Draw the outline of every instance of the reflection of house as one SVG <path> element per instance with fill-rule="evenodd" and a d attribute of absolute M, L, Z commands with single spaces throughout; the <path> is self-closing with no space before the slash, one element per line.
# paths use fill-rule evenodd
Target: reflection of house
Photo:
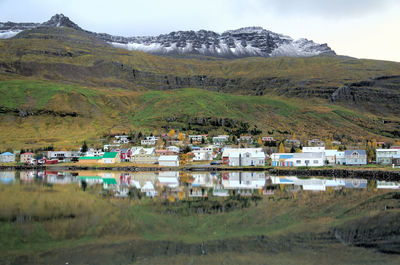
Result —
<path fill-rule="evenodd" d="M 400 183 L 398 182 L 393 182 L 381 181 L 377 181 L 377 188 L 380 189 L 400 189 Z"/>
<path fill-rule="evenodd" d="M 345 155 L 345 164 L 348 165 L 366 165 L 367 163 L 367 158 L 366 151 L 364 150 L 345 150 L 344 157 Z"/>
<path fill-rule="evenodd" d="M 137 149 L 132 153 L 130 161 L 135 163 L 154 164 L 156 163 L 158 159 L 154 148 L 139 148 L 141 149 Z"/>
<path fill-rule="evenodd" d="M 141 192 L 146 194 L 147 197 L 153 197 L 157 196 L 157 191 L 155 189 L 153 184 L 149 181 L 147 181 L 143 186 L 141 189 Z"/>
<path fill-rule="evenodd" d="M 265 157 L 266 159 L 265 153 L 261 151 L 261 152 L 255 151 L 257 152 L 243 152 L 245 153 L 239 152 L 233 152 L 229 154 L 229 163 L 228 161 L 229 166 L 264 166 L 265 164 Z"/>
<path fill-rule="evenodd" d="M 15 161 L 15 155 L 9 152 L 5 152 L 1 154 L 0 155 L 0 162 L 3 163 L 14 163 Z"/>
<path fill-rule="evenodd" d="M 376 149 L 376 163 L 379 164 L 392 164 L 393 157 L 396 155 L 400 155 L 400 149 Z"/>
<path fill-rule="evenodd" d="M 159 165 L 161 166 L 178 167 L 179 167 L 179 160 L 178 156 L 174 155 L 170 156 L 160 156 L 158 159 Z"/>
<path fill-rule="evenodd" d="M 211 188 L 214 186 L 213 177 L 211 177 L 210 173 L 194 173 L 192 176 L 194 180 L 193 181 L 191 184 L 192 187 L 198 186 Z"/>
<path fill-rule="evenodd" d="M 10 183 L 14 182 L 15 178 L 15 172 L 13 171 L 0 171 L 0 183 L 6 184 L 10 184 Z"/>
<path fill-rule="evenodd" d="M 345 179 L 345 186 L 346 188 L 355 189 L 365 189 L 367 186 L 367 180 L 363 179 Z"/>
<path fill-rule="evenodd" d="M 24 153 L 20 155 L 20 161 L 21 163 L 25 163 L 34 159 L 35 154 L 34 153 L 26 152 L 28 153 Z"/>
<path fill-rule="evenodd" d="M 265 174 L 264 172 L 229 172 L 229 178 L 227 179 L 223 179 L 222 182 L 224 189 L 259 189 L 264 187 L 266 181 Z"/>

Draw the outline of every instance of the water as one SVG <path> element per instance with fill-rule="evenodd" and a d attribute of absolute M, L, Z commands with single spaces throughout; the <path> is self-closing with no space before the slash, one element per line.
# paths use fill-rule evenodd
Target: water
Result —
<path fill-rule="evenodd" d="M 226 197 L 236 195 L 246 196 L 261 195 L 273 195 L 276 191 L 281 190 L 292 192 L 324 192 L 332 190 L 351 189 L 375 189 L 400 190 L 400 182 L 374 181 L 369 181 L 365 179 L 327 178 L 321 177 L 305 178 L 293 176 L 273 176 L 263 172 L 236 171 L 230 172 L 185 172 L 173 171 L 151 172 L 125 172 L 103 171 L 32 171 L 0 171 L 0 183 L 10 185 L 17 183 L 25 184 L 50 185 L 76 184 L 83 188 L 94 186 L 100 186 L 116 197 L 128 197 L 134 190 L 147 197 L 164 197 L 173 196 L 179 199 L 191 197 Z"/>

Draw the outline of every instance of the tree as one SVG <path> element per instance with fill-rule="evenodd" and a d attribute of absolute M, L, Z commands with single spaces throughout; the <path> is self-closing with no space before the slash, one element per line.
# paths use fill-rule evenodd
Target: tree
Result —
<path fill-rule="evenodd" d="M 283 142 L 281 142 L 279 146 L 278 154 L 279 153 L 285 153 L 285 148 L 283 144 Z"/>
<path fill-rule="evenodd" d="M 293 133 L 292 139 L 296 139 L 296 135 L 297 134 Z"/>
<path fill-rule="evenodd" d="M 84 141 L 82 147 L 81 146 L 81 151 L 82 153 L 86 153 L 88 151 L 88 147 L 86 143 L 86 141 Z"/>
<path fill-rule="evenodd" d="M 201 142 L 203 144 L 205 144 L 205 138 L 203 136 Z"/>
<path fill-rule="evenodd" d="M 178 139 L 181 141 L 184 141 L 185 137 L 185 136 L 181 131 L 178 135 Z"/>
<path fill-rule="evenodd" d="M 261 146 L 263 144 L 262 139 L 260 136 L 258 139 L 258 144 Z"/>
<path fill-rule="evenodd" d="M 290 148 L 290 153 L 295 153 L 296 151 L 296 150 L 292 144 L 291 150 Z"/>
<path fill-rule="evenodd" d="M 333 147 L 331 140 L 327 139 L 325 145 L 326 149 L 332 149 Z"/>
<path fill-rule="evenodd" d="M 176 133 L 174 129 L 172 129 L 168 132 L 168 136 L 169 138 L 173 138 L 174 137 Z"/>

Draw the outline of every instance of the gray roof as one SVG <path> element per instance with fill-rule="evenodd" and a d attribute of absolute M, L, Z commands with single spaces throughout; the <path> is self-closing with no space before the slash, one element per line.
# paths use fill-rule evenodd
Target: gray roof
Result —
<path fill-rule="evenodd" d="M 345 150 L 345 156 L 350 156 L 355 152 L 360 153 L 358 154 L 364 156 L 366 155 L 366 151 L 364 150 Z"/>

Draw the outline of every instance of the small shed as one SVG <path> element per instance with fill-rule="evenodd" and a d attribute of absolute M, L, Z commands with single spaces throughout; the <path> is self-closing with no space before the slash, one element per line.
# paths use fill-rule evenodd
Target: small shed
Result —
<path fill-rule="evenodd" d="M 172 156 L 160 156 L 158 160 L 159 161 L 159 165 L 162 166 L 175 167 L 179 167 L 179 160 L 178 156 L 174 155 L 170 155 Z"/>

